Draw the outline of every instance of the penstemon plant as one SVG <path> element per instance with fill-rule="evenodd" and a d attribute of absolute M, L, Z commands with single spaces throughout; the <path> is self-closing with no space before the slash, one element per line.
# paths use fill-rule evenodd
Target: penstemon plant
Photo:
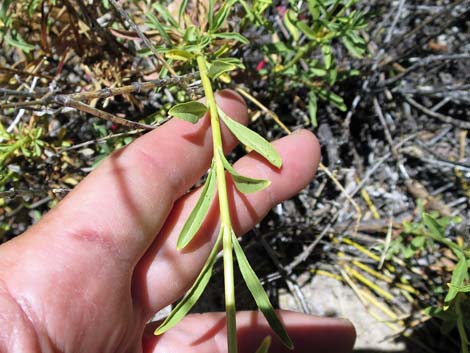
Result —
<path fill-rule="evenodd" d="M 234 41 L 247 42 L 246 38 L 235 32 L 219 32 L 235 1 L 224 2 L 215 14 L 214 7 L 216 1 L 210 1 L 207 15 L 208 21 L 206 31 L 202 32 L 194 26 L 188 26 L 182 34 L 182 45 L 159 50 L 169 59 L 197 65 L 207 104 L 195 101 L 177 104 L 168 111 L 171 116 L 195 123 L 209 111 L 213 143 L 213 156 L 211 166 L 199 199 L 184 225 L 177 241 L 177 248 L 181 250 L 189 244 L 200 228 L 217 191 L 220 214 L 220 230 L 215 244 L 200 273 L 192 286 L 160 326 L 156 329 L 155 334 L 162 334 L 178 323 L 186 315 L 202 294 L 211 277 L 217 254 L 222 244 L 224 271 L 225 301 L 227 321 L 228 353 L 237 353 L 236 328 L 236 314 L 234 280 L 234 254 L 241 273 L 255 301 L 273 330 L 287 347 L 293 349 L 293 343 L 276 314 L 259 280 L 248 261 L 234 231 L 230 216 L 230 204 L 228 199 L 226 178 L 228 172 L 239 192 L 250 193 L 264 189 L 271 184 L 269 180 L 255 179 L 237 173 L 224 156 L 221 129 L 221 123 L 225 125 L 241 143 L 260 154 L 275 167 L 280 168 L 282 164 L 281 157 L 271 144 L 258 134 L 229 117 L 218 107 L 214 95 L 213 86 L 216 80 L 226 80 L 228 72 L 243 66 L 239 59 L 223 57 L 224 47 L 214 50 L 213 42 L 221 39 Z M 154 15 L 148 15 L 149 20 L 158 31 L 167 34 L 164 26 Z M 257 352 L 267 352 L 270 340 L 265 338 Z M 184 20 L 184 8 L 179 17 L 179 22 Z M 168 18 L 167 26 L 176 20 Z M 172 40 L 167 36 L 168 44 Z"/>
<path fill-rule="evenodd" d="M 214 246 L 204 266 L 195 282 L 184 297 L 155 332 L 161 334 L 179 322 L 197 301 L 211 277 L 212 271 L 220 245 L 223 245 L 225 297 L 227 319 L 228 341 L 229 353 L 237 352 L 236 332 L 233 251 L 234 252 L 242 275 L 258 306 L 265 316 L 269 324 L 287 347 L 292 348 L 293 344 L 278 318 L 258 278 L 249 263 L 239 243 L 232 226 L 230 215 L 230 206 L 227 194 L 226 171 L 230 174 L 237 189 L 243 193 L 255 192 L 263 189 L 271 183 L 267 180 L 250 178 L 239 174 L 225 158 L 222 147 L 221 122 L 236 136 L 238 140 L 264 157 L 273 165 L 279 168 L 282 163 L 281 158 L 271 144 L 258 134 L 227 116 L 216 104 L 208 69 L 208 63 L 204 56 L 198 54 L 196 58 L 207 103 L 207 107 L 203 104 L 195 101 L 176 105 L 170 111 L 170 115 L 195 123 L 209 110 L 213 140 L 213 153 L 212 164 L 199 199 L 184 225 L 177 243 L 178 250 L 187 246 L 199 229 L 207 213 L 217 189 L 220 214 L 220 231 Z"/>

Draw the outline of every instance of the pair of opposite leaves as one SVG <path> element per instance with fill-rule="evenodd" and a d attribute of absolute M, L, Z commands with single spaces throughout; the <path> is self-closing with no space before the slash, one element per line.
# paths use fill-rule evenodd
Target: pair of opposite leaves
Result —
<path fill-rule="evenodd" d="M 276 314 L 265 291 L 247 259 L 232 228 L 221 227 L 217 240 L 203 268 L 190 289 L 160 326 L 156 329 L 155 334 L 162 334 L 175 325 L 187 314 L 202 294 L 211 277 L 214 264 L 225 232 L 229 232 L 241 274 L 257 305 L 273 330 L 287 347 L 293 349 L 293 344 L 285 329 Z M 199 229 L 207 213 L 216 190 L 216 173 L 213 162 L 199 198 L 195 206 L 184 225 L 177 242 L 177 248 L 182 249 L 191 241 Z M 232 119 L 217 107 L 219 116 L 228 128 L 241 143 L 260 154 L 279 169 L 282 164 L 281 157 L 271 144 L 257 133 Z M 263 189 L 270 185 L 270 180 L 252 178 L 238 174 L 225 157 L 221 147 L 213 154 L 217 153 L 223 164 L 226 171 L 230 173 L 235 185 L 240 192 L 247 193 L 255 192 Z M 170 109 L 168 114 L 195 124 L 208 110 L 206 106 L 199 102 L 193 101 L 176 105 Z"/>

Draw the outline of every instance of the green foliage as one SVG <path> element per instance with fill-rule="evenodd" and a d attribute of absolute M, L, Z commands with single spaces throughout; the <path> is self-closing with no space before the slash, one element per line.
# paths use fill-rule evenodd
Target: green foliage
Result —
<path fill-rule="evenodd" d="M 236 136 L 238 140 L 248 147 L 256 151 L 266 159 L 273 165 L 278 168 L 280 168 L 282 164 L 282 160 L 278 152 L 274 148 L 271 144 L 258 134 L 227 116 L 221 109 L 218 109 L 219 114 L 222 119 L 231 132 Z"/>
<path fill-rule="evenodd" d="M 162 334 L 174 326 L 184 318 L 184 317 L 195 304 L 202 294 L 212 275 L 212 270 L 215 263 L 217 254 L 219 250 L 222 239 L 222 232 L 220 232 L 216 242 L 203 268 L 196 279 L 194 283 L 180 302 L 177 304 L 169 315 L 159 327 L 155 330 L 155 334 L 158 335 Z"/>
<path fill-rule="evenodd" d="M 276 167 L 282 166 L 281 157 L 271 144 L 255 132 L 229 117 L 216 104 L 212 86 L 217 80 L 228 81 L 230 71 L 244 68 L 243 62 L 236 58 L 224 56 L 227 51 L 229 41 L 244 44 L 249 43 L 243 36 L 228 29 L 225 23 L 236 1 L 221 2 L 217 7 L 214 1 L 210 0 L 208 8 L 207 28 L 197 28 L 184 21 L 185 25 L 181 26 L 186 15 L 184 9 L 187 2 L 183 2 L 178 15 L 178 22 L 163 10 L 160 15 L 147 14 L 149 25 L 161 34 L 163 45 L 157 49 L 167 57 L 181 65 L 198 66 L 204 90 L 207 105 L 194 101 L 177 104 L 167 111 L 171 116 L 195 123 L 209 110 L 212 128 L 214 152 L 212 165 L 198 201 L 182 228 L 177 244 L 177 249 L 182 249 L 190 243 L 206 218 L 214 197 L 217 186 L 221 219 L 221 230 L 216 243 L 204 267 L 192 287 L 155 333 L 160 334 L 172 327 L 183 318 L 201 295 L 210 278 L 219 246 L 223 242 L 224 267 L 225 281 L 233 282 L 233 263 L 231 263 L 233 246 L 242 275 L 258 306 L 265 316 L 274 331 L 288 348 L 292 348 L 293 344 L 278 318 L 264 290 L 243 253 L 231 225 L 229 204 L 225 177 L 228 172 L 238 190 L 243 193 L 255 192 L 268 187 L 271 181 L 252 178 L 239 174 L 226 159 L 223 152 L 220 128 L 221 121 L 232 132 L 239 141 L 265 158 Z M 235 307 L 233 286 L 229 285 L 226 289 L 226 296 L 229 352 L 236 353 L 236 333 L 234 313 Z M 179 33 L 180 40 L 176 42 L 168 33 Z M 270 344 L 266 341 L 260 346 L 261 351 L 266 351 Z M 153 7 L 160 8 L 160 4 Z"/>
<path fill-rule="evenodd" d="M 17 48 L 21 49 L 23 52 L 28 53 L 35 49 L 35 46 L 30 44 L 26 42 L 16 30 L 12 30 L 7 33 L 3 32 L 3 34 L 5 37 L 6 42 L 10 45 Z"/>
<path fill-rule="evenodd" d="M 37 13 L 42 1 L 40 0 L 19 0 L 21 1 L 4 0 L 0 5 L 0 43 L 3 39 L 11 46 L 19 49 L 26 53 L 28 53 L 35 49 L 34 45 L 25 40 L 18 30 L 19 24 L 26 20 L 23 16 L 24 12 L 27 17 L 31 18 Z M 54 0 L 47 1 L 50 5 L 54 5 L 57 2 Z"/>
<path fill-rule="evenodd" d="M 337 67 L 334 47 L 339 40 L 353 57 L 362 58 L 367 54 L 366 42 L 359 32 L 367 27 L 364 14 L 353 8 L 356 1 L 344 0 L 309 0 L 300 6 L 298 2 L 291 1 L 283 16 L 283 23 L 289 34 L 289 38 L 280 39 L 276 42 L 266 44 L 262 47 L 271 68 L 265 71 L 273 85 L 286 84 L 292 86 L 307 87 L 311 90 L 306 96 L 312 125 L 316 127 L 317 98 L 332 104 L 342 111 L 346 111 L 347 107 L 341 97 L 331 91 L 332 87 L 338 80 L 348 76 L 343 69 Z M 323 59 L 321 63 L 312 53 L 316 53 L 318 48 Z M 262 21 L 258 25 L 269 30 Z M 256 17 L 253 13 L 251 17 Z"/>
<path fill-rule="evenodd" d="M 251 178 L 246 176 L 241 175 L 237 172 L 235 170 L 225 157 L 222 150 L 220 148 L 218 152 L 223 164 L 226 171 L 230 173 L 237 189 L 243 193 L 251 193 L 263 190 L 270 185 L 270 181 L 268 180 Z"/>
<path fill-rule="evenodd" d="M 449 286 L 449 290 L 444 300 L 444 310 L 448 309 L 452 302 L 460 292 L 464 293 L 466 290 L 462 290 L 468 282 L 469 278 L 469 267 L 467 262 L 470 261 L 470 256 L 469 249 L 449 240 L 445 236 L 445 229 L 442 224 L 442 222 L 438 222 L 437 218 L 423 212 L 423 221 L 428 231 L 426 235 L 452 250 L 458 260 L 458 261 L 452 273 L 452 278 Z"/>
<path fill-rule="evenodd" d="M 192 102 L 181 103 L 174 106 L 168 111 L 168 114 L 183 120 L 185 120 L 194 124 L 198 122 L 200 118 L 204 116 L 207 111 L 207 107 L 203 104 L 199 102 L 192 101 Z"/>
<path fill-rule="evenodd" d="M 216 174 L 214 170 L 214 163 L 209 172 L 200 196 L 197 202 L 184 225 L 177 241 L 177 248 L 180 249 L 184 248 L 193 238 L 196 233 L 199 229 L 204 219 L 207 214 L 216 190 Z"/>
<path fill-rule="evenodd" d="M 2 4 L 0 4 L 0 18 L 2 30 L 5 27 L 10 27 L 12 23 L 12 19 L 13 19 L 11 12 L 9 10 L 11 5 L 13 1 L 11 0 L 4 0 Z"/>
<path fill-rule="evenodd" d="M 240 4 L 246 12 L 242 26 L 254 25 L 271 34 L 274 39 L 272 43 L 262 44 L 260 48 L 269 65 L 259 73 L 269 76 L 265 79 L 274 91 L 281 85 L 301 88 L 306 87 L 310 90 L 305 97 L 312 126 L 316 126 L 317 98 L 333 105 L 342 111 L 346 111 L 347 107 L 342 97 L 332 92 L 333 87 L 338 81 L 349 77 L 357 72 L 338 67 L 335 56 L 337 43 L 342 43 L 351 56 L 362 59 L 367 53 L 366 43 L 360 31 L 366 28 L 367 24 L 364 14 L 354 8 L 356 1 L 346 0 L 312 0 L 302 3 L 291 1 L 282 16 L 284 25 L 289 35 L 288 39 L 279 35 L 273 27 L 263 16 L 272 4 L 272 1 L 253 1 L 235 0 L 224 2 L 215 10 L 216 1 L 210 0 L 209 4 L 206 28 L 197 28 L 184 22 L 186 2 L 181 5 L 177 21 L 163 5 L 157 3 L 152 6 L 157 12 L 146 14 L 148 27 L 158 31 L 163 41 L 156 49 L 169 59 L 187 63 L 191 66 L 193 61 L 198 53 L 204 52 L 209 62 L 209 76 L 214 79 L 220 78 L 224 82 L 228 82 L 227 73 L 238 68 L 243 68 L 243 64 L 237 59 L 219 57 L 234 45 L 230 41 L 241 44 L 249 44 L 248 40 L 239 33 L 226 30 L 226 23 L 235 4 Z M 174 43 L 168 33 L 176 33 L 182 40 Z M 225 45 L 218 47 L 217 40 L 226 40 Z M 150 54 L 150 50 L 145 50 L 145 54 Z M 317 60 L 318 55 L 323 60 Z"/>
<path fill-rule="evenodd" d="M 457 261 L 451 274 L 451 281 L 443 288 L 437 287 L 433 289 L 435 294 L 443 293 L 445 296 L 442 301 L 442 306 L 435 306 L 429 307 L 425 310 L 427 314 L 442 320 L 441 331 L 446 334 L 456 328 L 460 336 L 462 353 L 468 353 L 470 347 L 467 333 L 470 329 L 470 297 L 468 293 L 470 289 L 470 249 L 468 245 L 460 244 L 449 239 L 446 235 L 446 230 L 449 225 L 462 221 L 457 217 L 451 217 L 441 216 L 436 212 L 429 214 L 422 211 L 422 219 L 418 222 L 404 222 L 404 231 L 390 245 L 387 257 L 398 256 L 409 260 L 425 252 L 438 254 L 445 249 L 451 250 L 456 257 Z"/>
<path fill-rule="evenodd" d="M 43 133 L 43 128 L 33 128 L 29 129 L 20 125 L 19 133 L 15 134 L 11 134 L 7 132 L 1 123 L 0 124 L 0 147 L 0 171 L 3 167 L 4 163 L 14 156 L 22 156 L 26 158 L 32 158 L 39 157 L 42 153 L 42 149 L 45 143 L 41 138 Z"/>
<path fill-rule="evenodd" d="M 222 75 L 231 71 L 238 69 L 244 69 L 244 66 L 239 59 L 233 58 L 221 58 L 213 61 L 210 66 L 208 73 L 210 78 L 214 80 L 218 78 Z"/>
<path fill-rule="evenodd" d="M 450 247 L 455 247 L 456 245 L 448 240 L 443 236 L 441 236 L 449 225 L 461 222 L 460 217 L 455 217 L 441 216 L 436 212 L 428 214 L 421 211 L 422 217 L 421 221 L 417 222 L 404 221 L 403 224 L 404 229 L 398 238 L 391 242 L 387 253 L 386 258 L 390 259 L 394 256 L 398 256 L 409 259 L 417 255 L 421 252 L 429 248 L 434 246 L 436 241 L 441 242 Z"/>
<path fill-rule="evenodd" d="M 266 336 L 263 340 L 255 353 L 267 353 L 269 350 L 271 343 L 271 336 Z"/>
<path fill-rule="evenodd" d="M 317 103 L 317 99 L 316 95 L 312 92 L 309 93 L 308 102 L 308 108 L 312 126 L 315 128 L 318 126 L 317 115 L 318 104 Z"/>
<path fill-rule="evenodd" d="M 161 38 L 157 50 L 176 67 L 183 71 L 198 66 L 206 98 L 207 106 L 197 102 L 186 102 L 175 105 L 167 112 L 172 116 L 195 123 L 209 110 L 213 132 L 214 146 L 213 162 L 199 199 L 183 227 L 177 245 L 178 249 L 182 249 L 190 243 L 200 228 L 209 210 L 217 185 L 221 218 L 221 231 L 218 242 L 223 238 L 224 257 L 231 257 L 233 247 L 241 273 L 258 306 L 265 316 L 273 330 L 287 347 L 292 348 L 293 344 L 275 313 L 264 290 L 246 258 L 232 229 L 225 181 L 225 172 L 229 173 L 238 191 L 245 193 L 256 192 L 269 186 L 270 181 L 252 178 L 238 174 L 223 154 L 218 126 L 220 120 L 240 142 L 263 157 L 274 166 L 280 168 L 282 164 L 281 157 L 271 144 L 258 134 L 228 116 L 216 105 L 211 86 L 219 81 L 229 82 L 231 71 L 245 68 L 241 60 L 227 55 L 237 45 L 248 45 L 248 40 L 240 33 L 232 31 L 227 22 L 235 4 L 240 4 L 246 13 L 246 18 L 241 25 L 245 26 L 251 22 L 276 36 L 273 27 L 263 18 L 272 1 L 243 1 L 235 0 L 220 2 L 209 0 L 207 10 L 207 22 L 197 26 L 192 25 L 186 13 L 187 1 L 182 2 L 176 19 L 162 4 L 155 3 L 153 7 L 157 12 L 146 14 L 148 26 L 158 32 Z M 309 88 L 307 99 L 312 126 L 317 126 L 316 117 L 318 106 L 317 98 L 329 102 L 342 111 L 347 110 L 344 100 L 330 89 L 338 79 L 349 76 L 338 70 L 335 55 L 335 41 L 339 39 L 352 56 L 361 57 L 366 54 L 365 43 L 359 33 L 366 25 L 362 14 L 352 9 L 354 1 L 311 0 L 301 6 L 291 1 L 282 20 L 289 33 L 289 38 L 262 45 L 261 49 L 267 59 L 270 68 L 262 73 L 267 75 L 266 81 L 275 86 L 282 82 L 296 86 Z M 192 288 L 155 333 L 160 334 L 181 320 L 201 294 L 209 279 L 215 259 L 216 244 L 204 268 Z M 232 299 L 233 293 L 226 293 L 229 345 L 229 352 L 235 352 L 236 348 L 231 341 L 235 332 L 231 325 L 234 306 Z M 226 280 L 234 275 L 231 265 L 224 262 Z M 267 351 L 269 345 L 266 340 L 260 347 L 261 352 Z M 323 60 L 319 60 L 312 55 L 317 48 Z"/>
<path fill-rule="evenodd" d="M 278 336 L 286 347 L 293 350 L 293 343 L 278 318 L 270 302 L 268 297 L 255 273 L 251 267 L 238 241 L 234 232 L 232 230 L 232 241 L 236 256 L 240 271 L 259 309 L 261 310 L 272 329 Z"/>

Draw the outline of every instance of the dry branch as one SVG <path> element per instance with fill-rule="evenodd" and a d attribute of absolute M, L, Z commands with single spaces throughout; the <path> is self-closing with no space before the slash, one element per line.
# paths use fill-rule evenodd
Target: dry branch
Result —
<path fill-rule="evenodd" d="M 198 76 L 198 72 L 186 75 L 150 81 L 141 83 L 136 82 L 129 85 L 116 88 L 107 88 L 91 92 L 86 92 L 67 94 L 58 94 L 50 93 L 43 96 L 42 98 L 30 101 L 9 103 L 0 104 L 0 109 L 16 108 L 28 108 L 36 106 L 47 106 L 53 104 L 65 107 L 73 108 L 82 111 L 111 122 L 132 128 L 149 130 L 154 128 L 155 126 L 140 123 L 117 117 L 110 113 L 100 110 L 82 102 L 94 99 L 103 99 L 108 97 L 136 92 L 147 91 L 153 89 L 171 85 L 176 85 L 187 86 L 188 82 Z M 39 96 L 39 94 L 32 92 L 33 97 Z M 3 90 L 3 94 L 7 94 L 10 90 Z M 15 95 L 21 95 L 15 91 Z"/>
<path fill-rule="evenodd" d="M 404 95 L 404 99 L 411 105 L 424 113 L 429 116 L 437 119 L 441 121 L 455 126 L 459 128 L 467 130 L 470 129 L 470 122 L 464 121 L 459 120 L 449 116 L 431 110 L 420 104 L 410 97 L 411 96 Z"/>

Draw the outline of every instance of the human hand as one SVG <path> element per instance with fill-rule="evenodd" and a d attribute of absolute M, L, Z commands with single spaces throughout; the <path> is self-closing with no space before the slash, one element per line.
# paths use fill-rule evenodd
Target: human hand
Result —
<path fill-rule="evenodd" d="M 154 314 L 180 297 L 191 284 L 201 269 L 217 235 L 218 209 L 213 207 L 194 241 L 182 252 L 175 250 L 178 234 L 197 199 L 199 190 L 185 193 L 209 167 L 212 151 L 209 119 L 205 117 L 194 125 L 174 119 L 158 129 L 143 136 L 127 147 L 114 153 L 86 178 L 54 209 L 25 233 L 0 247 L 0 352 L 84 352 L 88 353 L 125 352 L 226 352 L 224 314 L 217 313 L 188 315 L 181 323 L 161 336 L 153 336 L 154 325 L 145 325 Z M 236 234 L 243 234 L 260 221 L 275 204 L 294 195 L 312 179 L 319 161 L 319 146 L 314 136 L 305 130 L 274 142 L 283 159 L 283 167 L 278 171 L 254 153 L 244 157 L 234 165 L 242 174 L 272 180 L 270 187 L 254 194 L 242 195 L 229 183 L 229 189 L 234 212 L 232 218 Z M 353 327 L 345 321 L 280 311 L 280 315 L 295 345 L 295 352 L 347 352 L 351 350 L 355 335 Z M 240 353 L 253 353 L 262 339 L 271 332 L 262 315 L 255 312 L 241 312 L 237 315 L 239 348 Z M 227 114 L 241 122 L 247 122 L 247 111 L 242 99 L 231 91 L 224 91 L 218 94 L 218 103 Z M 227 152 L 236 144 L 235 138 L 223 127 L 224 146 Z M 275 338 L 270 352 L 284 352 L 283 348 Z"/>

